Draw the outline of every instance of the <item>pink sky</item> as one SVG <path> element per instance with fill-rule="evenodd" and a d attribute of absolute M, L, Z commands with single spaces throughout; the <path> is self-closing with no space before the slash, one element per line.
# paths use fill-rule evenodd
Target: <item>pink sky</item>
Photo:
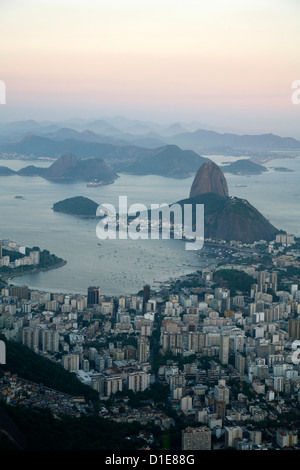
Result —
<path fill-rule="evenodd" d="M 29 1 L 1 0 L 0 5 L 0 54 L 1 60 L 0 79 L 5 81 L 7 88 L 7 106 L 0 106 L 0 120 L 32 118 L 55 119 L 74 116 L 91 117 L 120 114 L 142 119 L 149 118 L 159 121 L 190 120 L 195 119 L 213 125 L 253 131 L 268 130 L 295 136 L 299 127 L 300 108 L 291 103 L 291 83 L 300 77 L 300 27 L 300 6 L 298 1 L 261 0 L 243 1 L 239 0 L 202 2 L 198 0 L 154 0 L 150 1 L 92 0 Z"/>

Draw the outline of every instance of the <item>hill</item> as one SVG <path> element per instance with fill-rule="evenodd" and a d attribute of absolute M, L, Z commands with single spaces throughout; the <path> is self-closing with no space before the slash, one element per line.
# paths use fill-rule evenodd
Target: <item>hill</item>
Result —
<path fill-rule="evenodd" d="M 253 277 L 242 271 L 234 269 L 220 269 L 215 272 L 214 276 L 214 280 L 215 284 L 219 287 L 223 287 L 229 289 L 231 296 L 237 295 L 238 292 L 242 292 L 245 295 L 249 295 L 250 289 L 253 284 L 257 283 L 257 280 Z"/>
<path fill-rule="evenodd" d="M 10 169 L 10 168 L 4 166 L 0 166 L 0 176 L 8 176 L 16 174 L 16 172 L 15 171 Z"/>
<path fill-rule="evenodd" d="M 102 158 L 94 158 L 80 159 L 72 154 L 67 154 L 54 161 L 52 165 L 47 168 L 43 168 L 32 165 L 23 168 L 18 171 L 17 172 L 6 167 L 0 167 L 0 176 L 8 176 L 17 174 L 21 176 L 40 176 L 46 179 L 60 182 L 77 180 L 80 181 L 98 181 L 106 184 L 113 183 L 118 176 L 107 164 Z"/>
<path fill-rule="evenodd" d="M 48 409 L 32 410 L 21 405 L 17 406 L 2 405 L 0 408 L 0 419 L 5 413 L 6 421 L 3 426 L 0 420 L 0 450 L 24 450 L 28 451 L 47 450 L 75 451 L 84 450 L 107 451 L 116 450 L 120 452 L 125 449 L 128 451 L 138 450 L 147 443 L 143 440 L 136 438 L 140 430 L 144 429 L 142 424 L 136 421 L 129 423 L 120 423 L 95 415 L 97 414 L 77 417 L 62 415 L 57 418 Z"/>
<path fill-rule="evenodd" d="M 183 150 L 175 145 L 168 145 L 156 149 L 152 151 L 151 155 L 147 155 L 133 160 L 118 163 L 115 167 L 117 172 L 123 172 L 138 175 L 145 175 L 149 174 L 177 178 L 185 178 L 189 177 L 191 172 L 195 172 L 207 159 L 198 155 L 194 152 L 189 150 Z"/>
<path fill-rule="evenodd" d="M 45 174 L 46 168 L 37 167 L 33 165 L 30 165 L 19 170 L 18 173 L 21 176 L 42 176 Z"/>
<path fill-rule="evenodd" d="M 179 201 L 179 205 L 188 204 L 204 204 L 204 234 L 205 238 L 219 239 L 228 241 L 233 240 L 245 243 L 251 243 L 255 241 L 262 240 L 270 241 L 275 239 L 276 234 L 280 232 L 256 209 L 246 200 L 235 197 L 223 197 L 214 193 L 206 193 L 194 197 Z M 194 219 L 193 224 L 196 224 Z"/>
<path fill-rule="evenodd" d="M 76 197 L 70 198 L 58 202 L 53 205 L 53 210 L 55 211 L 77 216 L 82 217 L 96 217 L 96 212 L 98 207 L 97 203 L 87 198 L 80 196 Z"/>
<path fill-rule="evenodd" d="M 70 395 L 77 396 L 83 396 L 88 400 L 98 400 L 98 394 L 90 387 L 81 383 L 74 374 L 64 369 L 61 365 L 39 355 L 27 347 L 15 341 L 10 341 L 0 334 L 0 339 L 6 343 L 6 362 L 5 366 L 0 366 L 0 370 L 8 370 L 16 374 L 21 378 L 37 383 L 41 383 L 45 386 Z"/>
<path fill-rule="evenodd" d="M 57 160 L 43 173 L 43 177 L 50 180 L 79 180 L 90 181 L 91 179 L 106 182 L 113 182 L 118 176 L 111 170 L 103 159 L 98 159 L 94 158 L 88 159 L 78 159 L 74 154 L 68 154 L 61 157 Z"/>

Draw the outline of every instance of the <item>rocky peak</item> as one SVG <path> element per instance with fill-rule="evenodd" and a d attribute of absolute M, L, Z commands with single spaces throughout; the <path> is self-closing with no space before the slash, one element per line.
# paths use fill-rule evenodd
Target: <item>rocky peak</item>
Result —
<path fill-rule="evenodd" d="M 190 192 L 190 197 L 194 197 L 202 194 L 209 193 L 214 193 L 224 197 L 228 197 L 228 188 L 226 180 L 222 171 L 214 162 L 208 161 L 201 166 L 198 171 L 194 179 Z"/>

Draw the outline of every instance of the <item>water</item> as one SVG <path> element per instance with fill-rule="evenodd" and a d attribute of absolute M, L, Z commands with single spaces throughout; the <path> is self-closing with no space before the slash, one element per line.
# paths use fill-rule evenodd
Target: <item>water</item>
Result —
<path fill-rule="evenodd" d="M 0 178 L 0 238 L 9 238 L 27 246 L 38 246 L 42 249 L 47 249 L 68 262 L 65 266 L 55 270 L 28 275 L 16 278 L 14 282 L 28 285 L 29 287 L 53 291 L 86 293 L 88 285 L 100 286 L 102 293 L 109 295 L 118 295 L 124 293 L 137 293 L 145 283 L 150 283 L 154 288 L 159 286 L 154 281 L 164 281 L 170 278 L 194 271 L 197 267 L 201 267 L 201 262 L 195 252 L 186 251 L 184 242 L 180 240 L 110 240 L 100 241 L 96 235 L 97 220 L 82 219 L 53 211 L 52 207 L 55 202 L 74 196 L 82 196 L 87 197 L 99 203 L 113 203 L 117 208 L 119 195 L 127 195 L 129 204 L 140 202 L 149 207 L 151 203 L 171 203 L 188 196 L 192 178 L 181 180 L 150 176 L 137 177 L 126 175 L 121 176 L 114 184 L 101 187 L 88 188 L 85 183 L 60 184 L 51 182 L 39 177 L 23 177 L 15 175 Z M 0 164 L 16 170 L 27 165 L 38 163 L 1 160 Z M 15 199 L 16 194 L 25 199 Z M 50 162 L 43 162 L 43 166 L 48 166 Z"/>
<path fill-rule="evenodd" d="M 87 197 L 99 203 L 113 203 L 117 208 L 119 195 L 127 195 L 129 204 L 138 202 L 150 207 L 150 203 L 171 203 L 187 197 L 194 177 L 182 180 L 153 176 L 140 176 L 122 175 L 114 184 L 101 187 L 88 188 L 85 183 L 60 184 L 51 182 L 39 177 L 23 177 L 16 175 L 8 177 L 0 177 L 0 238 L 9 238 L 27 246 L 38 246 L 42 249 L 47 249 L 68 262 L 65 266 L 55 270 L 29 275 L 14 279 L 17 284 L 25 284 L 32 288 L 56 292 L 67 292 L 86 293 L 88 285 L 100 285 L 101 292 L 108 295 L 118 295 L 126 293 L 137 293 L 147 282 L 154 288 L 159 285 L 153 281 L 164 281 L 199 269 L 205 264 L 200 254 L 193 251 L 186 251 L 184 242 L 177 240 L 110 240 L 100 241 L 96 235 L 96 220 L 86 220 L 55 212 L 51 209 L 54 203 L 69 197 L 78 196 Z M 226 174 L 230 195 L 245 198 L 259 210 L 277 227 L 299 236 L 299 213 L 300 191 L 299 186 L 300 158 L 269 161 L 267 166 L 270 172 L 253 176 L 241 176 Z M 1 160 L 0 164 L 16 170 L 28 165 L 49 166 L 51 162 Z M 277 172 L 271 167 L 285 167 L 296 170 L 294 173 Z M 217 163 L 224 161 L 233 161 L 235 157 L 216 156 Z M 248 187 L 235 187 L 238 183 Z M 16 194 L 25 199 L 15 199 Z"/>

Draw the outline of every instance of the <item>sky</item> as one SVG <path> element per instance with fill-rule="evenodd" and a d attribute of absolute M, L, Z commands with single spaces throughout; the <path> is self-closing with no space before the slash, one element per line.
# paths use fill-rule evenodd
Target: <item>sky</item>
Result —
<path fill-rule="evenodd" d="M 0 0 L 0 79 L 6 84 L 6 105 L 0 105 L 0 121 L 31 119 L 44 120 L 59 120 L 73 117 L 92 118 L 121 115 L 131 118 L 167 123 L 197 121 L 208 126 L 242 132 L 271 132 L 300 138 L 300 106 L 292 103 L 292 83 L 300 78 L 300 0 L 150 0 Z"/>

